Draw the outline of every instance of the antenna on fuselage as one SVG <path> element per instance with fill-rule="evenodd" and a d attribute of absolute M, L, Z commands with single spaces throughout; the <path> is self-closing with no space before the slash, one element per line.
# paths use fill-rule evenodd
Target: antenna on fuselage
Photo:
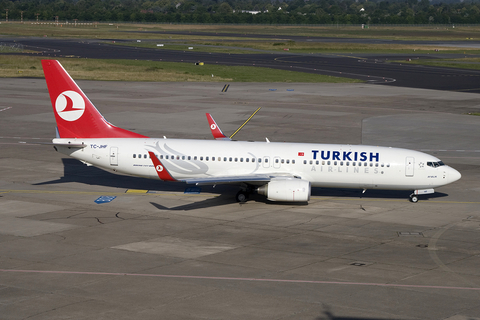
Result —
<path fill-rule="evenodd" d="M 233 137 L 234 136 L 248 123 L 261 108 L 260 106 L 259 108 L 257 108 L 251 116 L 236 130 L 229 138 L 232 139 Z"/>

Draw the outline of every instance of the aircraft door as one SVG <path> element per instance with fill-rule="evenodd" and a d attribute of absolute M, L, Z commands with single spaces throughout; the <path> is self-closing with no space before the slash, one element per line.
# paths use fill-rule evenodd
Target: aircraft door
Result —
<path fill-rule="evenodd" d="M 266 156 L 264 156 L 263 159 L 263 167 L 265 168 L 269 168 L 270 166 L 270 157 Z"/>
<path fill-rule="evenodd" d="M 412 157 L 406 157 L 405 170 L 405 176 L 409 177 L 413 177 L 414 175 L 414 158 Z"/>
<path fill-rule="evenodd" d="M 118 147 L 111 147 L 110 150 L 110 165 L 113 166 L 118 166 Z"/>

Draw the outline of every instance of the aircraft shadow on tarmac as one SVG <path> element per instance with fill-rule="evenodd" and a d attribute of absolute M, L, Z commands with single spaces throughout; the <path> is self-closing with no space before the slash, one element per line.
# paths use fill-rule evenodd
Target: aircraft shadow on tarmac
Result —
<path fill-rule="evenodd" d="M 123 175 L 112 173 L 108 171 L 91 166 L 87 166 L 75 159 L 67 158 L 62 158 L 62 162 L 64 167 L 64 172 L 63 176 L 55 180 L 38 183 L 34 185 L 45 185 L 67 183 L 75 182 L 84 184 L 109 187 L 113 187 L 121 189 L 130 189 L 153 190 L 164 191 L 183 192 L 185 188 L 185 184 L 175 183 L 171 183 L 143 178 Z"/>
<path fill-rule="evenodd" d="M 387 320 L 387 318 L 381 318 L 361 317 L 342 317 L 334 316 L 331 312 L 327 311 L 325 313 L 324 311 L 324 316 L 317 317 L 315 320 Z M 398 319 L 396 320 L 400 320 L 402 319 Z"/>
<path fill-rule="evenodd" d="M 148 190 L 151 192 L 159 191 L 176 192 L 184 192 L 189 186 L 183 183 L 175 183 L 130 176 L 116 174 L 91 166 L 86 166 L 76 159 L 62 158 L 62 162 L 64 167 L 64 175 L 58 179 L 37 183 L 33 185 L 50 185 L 66 183 L 78 183 L 99 186 L 112 187 L 122 189 L 135 189 Z M 312 188 L 312 196 L 320 196 L 344 198 L 346 197 L 364 199 L 407 199 L 411 191 L 373 190 L 368 190 L 364 193 L 360 190 L 356 189 Z M 161 210 L 191 210 L 231 204 L 234 200 L 234 195 L 238 190 L 238 186 L 228 185 L 217 185 L 216 187 L 210 186 L 203 186 L 208 190 L 207 192 L 218 196 L 190 204 L 182 205 L 177 207 L 169 208 L 157 203 L 151 202 L 152 205 Z M 307 203 L 277 202 L 269 201 L 263 196 L 252 194 L 249 201 L 284 206 L 293 205 L 298 206 L 307 205 Z M 420 201 L 448 196 L 448 194 L 437 192 L 430 195 L 421 196 Z"/>

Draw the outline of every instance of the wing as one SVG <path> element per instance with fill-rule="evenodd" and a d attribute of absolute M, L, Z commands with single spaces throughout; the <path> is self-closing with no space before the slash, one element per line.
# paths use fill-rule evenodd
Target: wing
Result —
<path fill-rule="evenodd" d="M 273 178 L 269 175 L 258 174 L 256 175 L 250 175 L 228 176 L 221 176 L 198 178 L 192 178 L 182 179 L 179 181 L 183 181 L 189 184 L 203 185 L 222 184 L 237 184 L 241 183 L 254 184 L 259 184 L 261 185 L 270 181 Z"/>

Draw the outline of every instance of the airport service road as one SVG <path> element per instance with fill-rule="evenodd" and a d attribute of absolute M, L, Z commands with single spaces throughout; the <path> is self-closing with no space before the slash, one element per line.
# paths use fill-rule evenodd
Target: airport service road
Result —
<path fill-rule="evenodd" d="M 346 77 L 364 80 L 371 83 L 405 87 L 480 93 L 479 83 L 480 71 L 461 69 L 430 67 L 397 63 L 386 63 L 390 60 L 399 60 L 423 58 L 455 57 L 459 55 L 440 54 L 436 55 L 383 55 L 313 54 L 264 53 L 248 54 L 227 54 L 184 51 L 160 50 L 120 46 L 94 40 L 72 40 L 41 38 L 23 38 L 14 40 L 32 49 L 44 51 L 41 55 L 51 57 L 58 57 L 73 56 L 85 58 L 106 59 L 130 59 L 194 63 L 199 62 L 204 62 L 208 64 L 217 64 L 237 66 L 254 66 Z M 2 41 L 8 42 L 9 38 Z"/>
<path fill-rule="evenodd" d="M 237 189 L 231 186 L 203 187 L 201 194 L 184 194 L 185 185 L 123 176 L 86 166 L 55 152 L 51 146 L 34 144 L 49 141 L 54 135 L 54 120 L 45 83 L 39 79 L 0 79 L 0 307 L 0 318 L 9 319 L 313 319 L 478 319 L 480 314 L 480 160 L 480 118 L 464 114 L 480 110 L 476 94 L 360 84 L 232 84 L 227 93 L 221 93 L 223 83 L 134 83 L 79 81 L 81 87 L 108 120 L 115 124 L 150 136 L 211 139 L 204 112 L 211 112 L 225 133 L 233 132 L 258 106 L 264 107 L 236 138 L 248 140 L 295 141 L 387 145 L 428 151 L 463 173 L 460 181 L 437 190 L 437 194 L 413 204 L 407 200 L 408 193 L 368 191 L 363 195 L 357 190 L 315 190 L 309 205 L 275 204 L 256 197 L 244 205 L 232 202 Z M 111 203 L 98 204 L 93 201 L 102 196 L 117 196 Z"/>

